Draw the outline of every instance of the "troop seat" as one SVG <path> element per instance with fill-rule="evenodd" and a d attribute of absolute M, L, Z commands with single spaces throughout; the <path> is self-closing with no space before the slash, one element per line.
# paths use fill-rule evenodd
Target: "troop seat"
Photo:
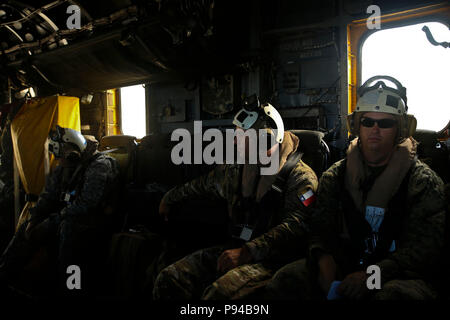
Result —
<path fill-rule="evenodd" d="M 299 150 L 304 153 L 302 160 L 313 169 L 319 179 L 325 170 L 327 170 L 330 165 L 329 161 L 330 157 L 330 151 L 328 146 L 324 140 L 324 133 L 319 131 L 307 130 L 288 130 L 299 138 Z"/>
<path fill-rule="evenodd" d="M 183 174 L 183 168 L 174 164 L 171 160 L 171 152 L 172 148 L 175 144 L 170 140 L 170 135 L 166 134 L 151 134 L 142 138 L 137 148 L 136 174 L 136 183 L 139 185 L 144 185 L 147 183 L 157 183 L 169 187 L 176 185 L 182 182 Z"/>
<path fill-rule="evenodd" d="M 119 169 L 119 178 L 120 188 L 117 192 L 117 198 L 114 199 L 114 208 L 117 215 L 116 227 L 119 230 L 123 229 L 129 212 L 134 209 L 130 205 L 130 200 L 131 198 L 129 190 L 131 185 L 133 185 L 135 177 L 135 172 L 136 152 L 137 144 L 136 137 L 127 135 L 111 135 L 100 138 L 99 151 L 104 152 L 117 160 Z"/>
<path fill-rule="evenodd" d="M 127 135 L 111 135 L 109 136 L 105 136 L 101 138 L 99 146 L 99 151 L 107 151 L 109 155 L 115 158 L 119 165 L 120 175 L 122 183 L 128 183 L 133 181 L 135 177 L 135 170 L 136 152 L 137 144 L 136 137 Z"/>
<path fill-rule="evenodd" d="M 450 173 L 449 158 L 450 154 L 446 144 L 439 141 L 439 133 L 431 130 L 418 129 L 412 137 L 419 142 L 417 152 L 419 159 L 426 163 L 432 169 L 440 176 L 445 183 L 450 183 Z"/>
<path fill-rule="evenodd" d="M 143 192 L 135 198 L 132 205 L 143 210 L 144 206 L 154 211 L 158 209 L 159 203 L 149 203 L 151 199 L 160 200 L 164 192 L 175 186 L 192 180 L 208 172 L 213 169 L 214 165 L 198 164 L 174 164 L 171 158 L 172 148 L 179 142 L 170 140 L 170 134 L 159 133 L 146 136 L 142 139 L 137 149 L 137 165 L 136 186 Z M 214 200 L 201 199 L 201 209 L 195 204 L 196 200 L 190 201 L 179 208 L 181 212 L 180 219 L 187 216 L 192 217 L 196 220 L 205 220 L 214 224 L 216 222 L 211 220 L 210 210 L 215 206 L 217 207 L 218 202 Z M 148 199 L 145 203 L 139 204 L 144 198 Z M 173 220 L 179 221 L 177 216 Z M 191 151 L 192 156 L 194 151 Z"/>

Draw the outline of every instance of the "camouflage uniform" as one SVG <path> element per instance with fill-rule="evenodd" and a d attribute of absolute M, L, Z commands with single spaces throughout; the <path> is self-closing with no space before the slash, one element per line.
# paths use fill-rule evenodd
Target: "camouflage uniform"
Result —
<path fill-rule="evenodd" d="M 439 277 L 438 272 L 444 237 L 445 202 L 443 194 L 443 182 L 427 165 L 418 160 L 412 166 L 401 187 L 406 197 L 400 205 L 404 216 L 400 223 L 396 251 L 386 253 L 370 263 L 380 266 L 382 289 L 371 292 L 370 298 L 383 300 L 404 299 L 428 299 L 436 297 L 436 292 L 432 285 L 434 276 Z M 352 249 L 348 231 L 348 223 L 345 219 L 344 201 L 352 201 L 345 197 L 345 189 L 342 181 L 345 174 L 345 159 L 336 163 L 322 175 L 319 186 L 317 204 L 312 219 L 311 234 L 308 259 L 294 262 L 280 270 L 266 287 L 269 298 L 276 298 L 325 299 L 324 293 L 319 289 L 317 282 L 317 267 L 316 252 L 330 253 L 336 261 L 338 279 L 342 279 L 348 274 L 365 268 L 358 269 L 357 263 L 360 258 L 354 242 Z M 376 169 L 372 173 L 376 177 L 381 171 Z M 366 226 L 361 225 L 357 228 L 362 229 Z"/>
<path fill-rule="evenodd" d="M 0 259 L 0 280 L 14 278 L 26 264 L 34 252 L 43 245 L 58 243 L 56 249 L 61 286 L 65 289 L 66 270 L 69 265 L 78 265 L 83 272 L 82 283 L 82 288 L 86 289 L 85 282 L 91 280 L 91 271 L 100 254 L 98 250 L 103 245 L 105 250 L 107 244 L 106 240 L 114 222 L 112 216 L 112 209 L 107 207 L 118 185 L 118 170 L 116 161 L 107 155 L 97 154 L 88 160 L 84 170 L 81 169 L 76 179 L 71 181 L 77 166 L 57 166 L 47 181 L 44 192 L 39 196 L 37 204 L 30 211 L 30 219 L 22 225 L 16 233 Z M 36 226 L 30 231 L 29 240 L 25 236 L 27 226 L 31 223 Z M 64 195 L 70 193 L 75 195 L 70 199 L 63 199 Z M 94 262 L 90 260 L 97 258 Z"/>
<path fill-rule="evenodd" d="M 265 233 L 243 244 L 252 255 L 254 263 L 241 265 L 223 274 L 217 274 L 217 259 L 224 250 L 237 247 L 230 244 L 200 250 L 180 260 L 161 271 L 157 278 L 153 293 L 155 299 L 189 299 L 193 298 L 214 299 L 234 299 L 246 297 L 265 285 L 279 266 L 300 257 L 306 250 L 306 240 L 305 235 L 308 219 L 312 206 L 305 207 L 299 199 L 309 188 L 315 192 L 318 182 L 314 171 L 302 161 L 299 161 L 290 174 L 287 180 L 285 193 L 282 200 L 285 205 L 278 204 Z M 169 191 L 164 197 L 164 201 L 169 205 L 188 199 L 199 197 L 208 197 L 212 199 L 225 199 L 228 204 L 229 217 L 232 223 L 236 224 L 242 221 L 243 212 L 239 210 L 241 200 L 240 189 L 243 165 L 220 165 L 208 174 Z"/>

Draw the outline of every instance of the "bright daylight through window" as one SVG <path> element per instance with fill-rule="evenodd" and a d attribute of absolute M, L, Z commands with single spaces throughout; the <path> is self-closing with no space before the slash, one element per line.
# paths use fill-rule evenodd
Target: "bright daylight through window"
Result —
<path fill-rule="evenodd" d="M 361 84 L 369 78 L 376 75 L 387 75 L 392 76 L 398 80 L 407 88 L 408 112 L 414 115 L 418 120 L 417 128 L 438 131 L 443 129 L 450 119 L 450 88 L 449 84 L 450 64 L 450 48 L 445 48 L 441 46 L 434 46 L 427 40 L 425 32 L 421 30 L 425 25 L 429 28 L 434 38 L 438 42 L 450 41 L 450 30 L 443 23 L 431 22 L 384 30 L 382 25 L 380 31 L 376 32 L 367 38 L 362 48 L 362 74 Z"/>
<path fill-rule="evenodd" d="M 121 108 L 121 125 L 123 134 L 128 135 L 134 136 L 139 139 L 146 135 L 146 119 L 145 96 L 145 88 L 141 85 L 136 85 L 134 86 L 124 87 L 120 89 Z"/>

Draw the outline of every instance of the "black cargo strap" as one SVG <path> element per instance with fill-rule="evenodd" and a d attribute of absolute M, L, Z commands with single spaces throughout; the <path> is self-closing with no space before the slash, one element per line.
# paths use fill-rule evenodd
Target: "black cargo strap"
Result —
<path fill-rule="evenodd" d="M 277 175 L 275 181 L 272 185 L 272 189 L 281 193 L 284 193 L 286 185 L 286 182 L 290 174 L 294 168 L 303 156 L 303 152 L 297 151 L 288 156 L 286 162 Z"/>
<path fill-rule="evenodd" d="M 437 42 L 434 38 L 431 32 L 427 26 L 423 26 L 422 29 L 422 31 L 424 31 L 428 40 L 432 45 L 437 46 L 441 46 L 445 48 L 449 48 L 450 47 L 450 43 L 448 42 Z"/>
<path fill-rule="evenodd" d="M 109 149 L 99 152 L 101 154 L 105 154 L 112 153 L 116 151 L 120 150 L 120 148 L 111 148 L 113 149 Z"/>
<path fill-rule="evenodd" d="M 71 177 L 67 185 L 67 189 L 63 191 L 61 195 L 61 200 L 68 202 L 68 201 L 72 201 L 74 197 L 73 196 L 75 195 L 70 195 L 70 194 L 75 188 L 75 186 L 79 181 L 89 165 L 104 153 L 98 152 L 88 159 L 84 161 L 81 162 L 77 167 Z"/>
<path fill-rule="evenodd" d="M 25 202 L 37 202 L 38 200 L 39 196 L 34 194 L 25 194 Z"/>

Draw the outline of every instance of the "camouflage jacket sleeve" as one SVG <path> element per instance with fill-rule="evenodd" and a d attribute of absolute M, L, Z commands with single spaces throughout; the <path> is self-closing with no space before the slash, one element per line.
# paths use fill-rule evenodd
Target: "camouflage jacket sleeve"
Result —
<path fill-rule="evenodd" d="M 305 254 L 306 244 L 306 234 L 308 226 L 308 222 L 314 203 L 305 207 L 299 199 L 309 188 L 315 193 L 318 185 L 318 181 L 314 171 L 301 161 L 296 167 L 289 177 L 287 183 L 287 188 L 285 192 L 284 203 L 281 213 L 281 222 L 264 234 L 245 244 L 247 248 L 251 253 L 254 261 L 269 260 L 291 260 L 300 257 Z"/>
<path fill-rule="evenodd" d="M 333 246 L 336 242 L 337 238 L 337 231 L 335 227 L 337 226 L 339 220 L 338 218 L 340 205 L 339 192 L 340 188 L 339 177 L 342 172 L 344 161 L 339 161 L 334 164 L 326 171 L 321 176 L 317 193 L 317 203 L 312 214 L 309 237 L 309 257 L 314 257 L 315 252 L 320 251 L 332 254 L 334 250 Z"/>
<path fill-rule="evenodd" d="M 36 206 L 30 209 L 31 218 L 41 218 L 45 217 L 49 214 L 58 211 L 60 208 L 60 201 L 59 197 L 60 193 L 60 182 L 63 169 L 61 166 L 57 166 L 54 170 L 48 177 L 44 190 L 40 195 L 37 202 Z"/>
<path fill-rule="evenodd" d="M 204 197 L 209 197 L 213 199 L 227 199 L 235 190 L 232 185 L 238 182 L 235 177 L 239 172 L 237 166 L 229 165 L 217 165 L 212 171 L 193 180 L 173 188 L 166 193 L 163 198 L 166 204 L 171 205 L 181 201 Z"/>
<path fill-rule="evenodd" d="M 429 167 L 419 162 L 413 170 L 409 181 L 407 206 L 408 214 L 407 220 L 399 240 L 398 249 L 378 264 L 381 270 L 382 283 L 399 276 L 429 278 L 431 270 L 434 270 L 439 263 L 444 241 L 445 215 L 445 209 L 446 203 L 444 197 L 444 186 L 442 181 Z"/>
<path fill-rule="evenodd" d="M 84 174 L 84 179 L 79 183 L 83 183 L 78 195 L 73 202 L 65 207 L 61 213 L 66 217 L 70 217 L 88 214 L 92 212 L 100 206 L 104 204 L 105 199 L 114 186 L 117 181 L 118 171 L 115 165 L 115 160 L 109 157 L 100 156 L 100 158 L 96 159 L 89 165 Z"/>

